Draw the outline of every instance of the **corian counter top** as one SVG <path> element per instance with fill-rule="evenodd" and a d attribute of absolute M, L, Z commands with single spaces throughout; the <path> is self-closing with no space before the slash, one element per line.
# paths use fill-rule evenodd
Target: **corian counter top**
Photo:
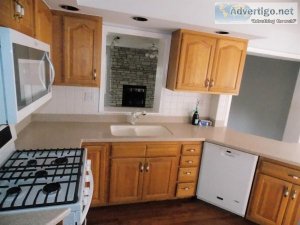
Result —
<path fill-rule="evenodd" d="M 43 210 L 39 211 L 32 211 L 24 213 L 18 213 L 3 215 L 0 216 L 0 225 L 55 225 L 59 223 L 61 221 L 67 216 L 68 216 L 70 212 L 70 208 L 66 208 L 62 209 Z"/>
<path fill-rule="evenodd" d="M 244 133 L 238 132 L 228 128 L 216 128 L 212 127 L 204 128 L 188 124 L 176 123 L 171 123 L 161 124 L 170 130 L 174 134 L 166 137 L 118 137 L 111 135 L 110 128 L 111 123 L 74 122 L 73 122 L 32 122 L 18 134 L 18 138 L 16 142 L 17 149 L 58 148 L 80 147 L 81 142 L 128 142 L 132 141 L 136 142 L 141 141 L 207 141 L 233 148 L 246 152 L 276 160 L 300 167 L 300 144 L 296 143 L 286 143 L 270 139 Z"/>

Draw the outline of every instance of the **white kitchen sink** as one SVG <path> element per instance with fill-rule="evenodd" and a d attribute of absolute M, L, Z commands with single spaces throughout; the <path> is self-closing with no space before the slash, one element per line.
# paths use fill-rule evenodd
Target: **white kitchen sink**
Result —
<path fill-rule="evenodd" d="M 147 137 L 148 137 L 169 136 L 173 134 L 165 127 L 160 125 L 111 125 L 110 127 L 112 135 L 115 136 L 122 136 Z"/>

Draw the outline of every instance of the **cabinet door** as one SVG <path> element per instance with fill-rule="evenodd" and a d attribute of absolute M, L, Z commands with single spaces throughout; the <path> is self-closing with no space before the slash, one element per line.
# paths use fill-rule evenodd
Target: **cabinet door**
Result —
<path fill-rule="evenodd" d="M 51 45 L 52 45 L 52 14 L 50 10 L 47 6 L 43 1 L 35 1 L 35 34 L 36 38 Z"/>
<path fill-rule="evenodd" d="M 17 1 L 24 7 L 24 13 L 25 13 L 23 17 L 19 19 L 14 17 L 15 13 L 15 1 L 11 0 L 1 0 L 0 3 L 0 26 L 3 26 L 11 28 L 19 31 L 28 35 L 33 36 L 34 34 L 34 4 L 33 0 L 21 0 Z"/>
<path fill-rule="evenodd" d="M 289 197 L 288 197 L 291 192 L 292 184 L 288 182 L 279 179 L 264 175 L 259 174 L 259 176 L 253 193 L 249 210 L 248 218 L 253 221 L 259 224 L 270 225 L 281 225 L 283 220 L 284 214 L 288 203 Z"/>
<path fill-rule="evenodd" d="M 17 22 L 17 30 L 19 30 L 21 32 L 31 36 L 34 36 L 34 4 L 33 0 L 19 0 L 19 2 L 24 8 L 25 15 L 24 15 L 22 19 L 21 19 Z"/>
<path fill-rule="evenodd" d="M 213 92 L 222 93 L 227 93 L 238 94 L 244 67 L 246 55 L 247 45 L 247 41 L 238 41 L 223 39 L 219 39 L 217 43 L 214 60 L 213 71 L 212 75 L 210 80 L 209 91 Z"/>
<path fill-rule="evenodd" d="M 1 0 L 0 3 L 0 26 L 8 27 L 13 28 L 15 29 L 16 24 L 13 24 L 16 22 L 14 18 L 14 2 L 11 0 Z"/>
<path fill-rule="evenodd" d="M 110 188 L 110 192 L 109 203 L 118 203 L 133 202 L 141 200 L 142 195 L 143 175 L 144 158 L 118 158 L 116 159 L 112 159 L 111 162 Z"/>
<path fill-rule="evenodd" d="M 143 200 L 153 200 L 166 199 L 174 197 L 175 195 L 176 182 L 177 174 L 178 159 L 175 157 L 161 157 L 157 158 L 150 158 L 146 159 L 144 176 L 143 195 Z"/>
<path fill-rule="evenodd" d="M 92 206 L 94 206 L 103 205 L 107 203 L 107 195 L 108 173 L 108 146 L 106 145 L 102 145 L 100 146 L 87 146 L 88 150 L 87 158 L 91 160 L 91 164 L 94 182 L 94 189 L 92 201 Z"/>
<path fill-rule="evenodd" d="M 212 66 L 215 48 L 216 43 L 216 39 L 208 37 L 204 37 L 199 35 L 183 34 L 181 46 L 180 57 L 179 62 L 178 77 L 176 89 L 180 90 L 203 91 L 208 91 L 208 84 L 206 81 L 211 76 Z"/>
<path fill-rule="evenodd" d="M 300 223 L 300 186 L 295 186 L 297 185 L 293 186 L 288 206 L 285 217 L 283 225 L 299 225 Z"/>
<path fill-rule="evenodd" d="M 92 86 L 99 86 L 100 64 L 100 60 L 101 26 L 99 21 L 82 18 L 78 18 L 66 16 L 63 17 L 64 30 L 64 82 L 71 85 Z"/>

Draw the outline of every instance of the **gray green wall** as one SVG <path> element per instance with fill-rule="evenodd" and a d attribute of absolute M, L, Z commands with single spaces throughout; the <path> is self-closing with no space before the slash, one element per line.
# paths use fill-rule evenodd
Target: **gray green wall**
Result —
<path fill-rule="evenodd" d="M 244 132 L 279 140 L 282 140 L 282 138 L 286 123 L 292 99 L 299 70 L 300 62 L 294 62 L 248 55 L 246 61 L 239 97 L 238 95 L 233 97 L 229 116 L 228 127 Z"/>

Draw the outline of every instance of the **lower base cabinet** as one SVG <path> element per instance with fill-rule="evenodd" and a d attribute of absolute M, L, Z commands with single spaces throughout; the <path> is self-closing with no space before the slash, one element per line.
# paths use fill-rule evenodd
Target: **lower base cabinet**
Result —
<path fill-rule="evenodd" d="M 92 169 L 94 181 L 94 190 L 92 202 L 92 206 L 98 206 L 149 201 L 163 200 L 181 198 L 187 198 L 195 196 L 195 189 L 197 181 L 202 147 L 201 143 L 193 142 L 145 142 L 111 143 L 100 143 L 86 142 L 81 146 L 87 148 L 87 158 L 91 160 Z"/>
<path fill-rule="evenodd" d="M 107 199 L 108 177 L 108 163 L 109 145 L 105 144 L 93 145 L 84 144 L 81 146 L 87 148 L 87 159 L 91 160 L 91 167 L 93 175 L 94 183 L 94 189 L 92 201 L 92 207 L 95 206 L 99 206 L 106 205 L 107 203 Z"/>
<path fill-rule="evenodd" d="M 118 203 L 124 203 L 157 200 L 170 199 L 175 197 L 175 193 L 179 156 L 180 146 L 177 144 L 161 144 L 156 147 L 157 144 L 145 144 L 142 147 L 140 143 L 135 145 L 131 143 L 129 144 L 123 143 L 125 144 L 112 144 L 110 182 L 109 203 L 115 204 Z M 128 155 L 130 152 L 130 158 Z"/>
<path fill-rule="evenodd" d="M 247 218 L 248 219 L 261 225 L 300 225 L 300 192 L 299 179 L 300 171 L 293 168 L 289 168 L 282 165 L 278 165 L 267 161 L 261 161 L 260 165 L 250 203 Z"/>

